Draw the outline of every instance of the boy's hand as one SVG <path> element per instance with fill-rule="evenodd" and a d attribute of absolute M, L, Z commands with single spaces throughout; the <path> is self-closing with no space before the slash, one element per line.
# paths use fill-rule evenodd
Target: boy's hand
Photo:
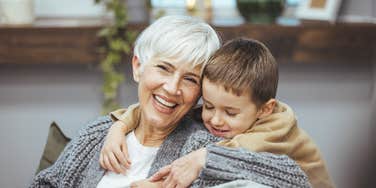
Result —
<path fill-rule="evenodd" d="M 176 160 L 171 164 L 162 168 L 155 174 L 150 178 L 150 181 L 159 181 L 164 179 L 163 187 L 168 188 L 172 188 L 176 187 L 180 188 L 187 187 L 192 184 L 193 181 L 198 178 L 199 174 L 201 170 L 204 166 L 206 161 L 206 149 L 203 148 L 190 153 Z"/>
<path fill-rule="evenodd" d="M 120 173 L 125 174 L 126 170 L 130 168 L 131 163 L 129 159 L 126 142 L 125 141 L 125 137 L 123 132 L 122 129 L 124 125 L 121 121 L 117 121 L 111 126 L 107 135 L 103 146 L 101 150 L 100 157 L 99 161 L 102 168 L 118 173 Z"/>
<path fill-rule="evenodd" d="M 131 183 L 131 188 L 162 188 L 162 185 L 163 181 L 160 181 L 152 182 L 146 179 L 145 180 L 141 180 Z"/>

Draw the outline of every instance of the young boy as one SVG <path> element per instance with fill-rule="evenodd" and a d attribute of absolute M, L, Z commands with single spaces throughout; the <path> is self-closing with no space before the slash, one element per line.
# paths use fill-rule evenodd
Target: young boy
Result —
<path fill-rule="evenodd" d="M 275 99 L 278 82 L 278 65 L 269 50 L 260 42 L 248 39 L 237 39 L 229 42 L 217 51 L 209 61 L 203 71 L 202 90 L 203 105 L 202 110 L 202 121 L 209 132 L 216 136 L 224 138 L 218 145 L 230 147 L 242 147 L 251 151 L 264 152 L 287 155 L 298 163 L 308 176 L 313 187 L 334 187 L 331 181 L 323 160 L 317 147 L 305 132 L 297 126 L 296 118 L 291 108 L 287 105 Z M 120 120 L 114 124 L 110 131 L 104 147 L 121 147 L 126 156 L 126 148 L 124 148 L 124 134 L 136 128 L 138 117 L 138 105 L 133 105 L 126 111 L 122 109 L 111 113 L 113 118 Z M 122 154 L 118 152 L 114 154 L 119 160 Z M 103 150 L 102 155 L 110 155 Z M 127 165 L 131 164 L 127 160 Z M 197 109 L 194 113 L 198 114 Z"/>

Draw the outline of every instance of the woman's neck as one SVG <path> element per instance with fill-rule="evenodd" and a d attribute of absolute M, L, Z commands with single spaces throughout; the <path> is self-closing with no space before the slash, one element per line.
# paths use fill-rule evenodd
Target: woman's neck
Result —
<path fill-rule="evenodd" d="M 175 126 L 169 126 L 166 128 L 156 128 L 149 124 L 148 124 L 141 120 L 138 126 L 135 130 L 135 133 L 136 137 L 141 144 L 148 147 L 159 147 L 170 133 L 177 127 Z"/>

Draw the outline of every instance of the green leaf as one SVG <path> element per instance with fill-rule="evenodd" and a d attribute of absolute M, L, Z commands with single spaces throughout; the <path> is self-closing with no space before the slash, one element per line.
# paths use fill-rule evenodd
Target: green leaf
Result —
<path fill-rule="evenodd" d="M 110 42 L 110 48 L 115 51 L 121 51 L 123 47 L 125 44 L 123 40 L 119 38 L 116 39 Z"/>
<path fill-rule="evenodd" d="M 103 73 L 103 85 L 102 87 L 104 100 L 102 104 L 102 113 L 107 113 L 119 107 L 118 98 L 118 90 L 120 86 L 124 80 L 124 74 L 116 71 L 116 66 L 122 62 L 122 58 L 124 53 L 130 53 L 133 41 L 136 37 L 136 32 L 127 31 L 126 27 L 128 23 L 126 0 L 95 0 L 95 3 L 103 3 L 105 6 L 107 11 L 111 13 L 114 17 L 114 20 L 98 32 L 98 37 L 104 38 L 107 42 L 98 50 L 106 55 L 104 57 L 100 62 L 100 67 Z M 124 31 L 126 33 L 120 33 Z"/>
<path fill-rule="evenodd" d="M 108 36 L 110 32 L 110 29 L 108 28 L 104 28 L 102 29 L 98 32 L 97 36 L 102 37 Z"/>
<path fill-rule="evenodd" d="M 125 44 L 124 43 L 123 48 L 124 53 L 129 54 L 131 51 L 131 46 L 130 48 L 129 44 Z"/>

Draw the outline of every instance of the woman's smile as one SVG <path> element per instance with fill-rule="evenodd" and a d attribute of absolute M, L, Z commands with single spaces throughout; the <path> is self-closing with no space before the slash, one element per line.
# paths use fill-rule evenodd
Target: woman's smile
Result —
<path fill-rule="evenodd" d="M 152 103 L 155 109 L 160 112 L 163 113 L 168 114 L 172 114 L 177 106 L 179 105 L 173 101 L 166 98 L 162 96 L 154 94 L 153 97 Z"/>

